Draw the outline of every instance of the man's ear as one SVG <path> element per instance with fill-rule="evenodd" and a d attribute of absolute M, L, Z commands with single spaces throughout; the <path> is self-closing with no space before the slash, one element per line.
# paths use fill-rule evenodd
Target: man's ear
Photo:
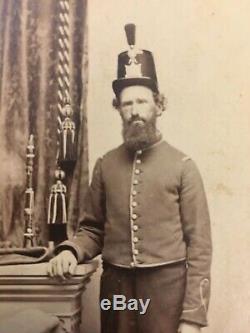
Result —
<path fill-rule="evenodd" d="M 159 117 L 161 116 L 163 111 L 161 107 L 161 106 L 156 104 L 156 116 Z"/>
<path fill-rule="evenodd" d="M 166 110 L 167 102 L 167 100 L 163 94 L 159 93 L 157 94 L 155 94 L 154 97 L 156 108 L 156 115 L 157 117 L 161 116 L 164 110 Z"/>
<path fill-rule="evenodd" d="M 112 104 L 115 110 L 116 108 L 117 112 L 118 110 L 120 114 L 120 109 L 119 111 L 120 107 L 120 105 L 119 101 L 117 97 L 114 97 L 112 103 Z"/>

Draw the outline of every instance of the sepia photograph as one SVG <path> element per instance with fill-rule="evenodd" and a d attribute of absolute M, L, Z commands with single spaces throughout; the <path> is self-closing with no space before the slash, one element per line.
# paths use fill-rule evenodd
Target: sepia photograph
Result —
<path fill-rule="evenodd" d="M 192 1 L 148 0 L 0 0 L 0 333 L 248 333 L 250 321 L 250 272 L 248 258 L 250 251 L 250 176 L 250 90 L 250 4 L 248 0 Z"/>

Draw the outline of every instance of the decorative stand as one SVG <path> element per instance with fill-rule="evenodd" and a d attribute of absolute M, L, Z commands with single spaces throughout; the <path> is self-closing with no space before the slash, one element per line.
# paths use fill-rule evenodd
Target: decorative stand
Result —
<path fill-rule="evenodd" d="M 16 265 L 0 266 L 0 319 L 22 310 L 29 309 L 39 309 L 47 313 L 55 315 L 59 318 L 62 330 L 66 333 L 80 333 L 81 313 L 82 308 L 81 299 L 82 294 L 85 289 L 86 285 L 90 280 L 90 276 L 94 273 L 98 266 L 98 262 L 94 260 L 89 263 L 78 265 L 75 275 L 70 280 L 56 280 L 48 277 L 47 272 L 47 263 L 24 265 Z"/>

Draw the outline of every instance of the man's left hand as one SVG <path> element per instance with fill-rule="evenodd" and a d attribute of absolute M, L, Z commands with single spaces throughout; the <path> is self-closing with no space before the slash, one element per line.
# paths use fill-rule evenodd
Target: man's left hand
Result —
<path fill-rule="evenodd" d="M 195 324 L 181 323 L 179 326 L 177 333 L 201 333 L 201 329 L 200 326 Z"/>

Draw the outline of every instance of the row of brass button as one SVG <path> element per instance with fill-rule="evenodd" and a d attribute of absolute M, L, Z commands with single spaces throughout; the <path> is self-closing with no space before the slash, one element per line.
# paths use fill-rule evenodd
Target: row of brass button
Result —
<path fill-rule="evenodd" d="M 138 217 L 138 215 L 132 211 L 131 217 L 132 235 L 132 240 L 134 245 L 133 248 L 133 255 L 136 256 L 139 254 L 139 250 L 135 248 L 135 244 L 139 242 L 139 238 L 133 234 L 134 232 L 138 231 L 139 228 L 137 224 L 134 224 L 135 221 Z M 141 149 L 140 151 L 137 151 L 136 156 L 136 160 L 135 162 L 137 165 L 142 163 L 141 159 L 137 158 L 137 155 L 141 155 L 142 153 Z M 137 175 L 137 176 L 141 174 L 141 170 L 138 168 L 137 167 L 134 171 L 135 175 Z M 138 191 L 132 188 L 131 193 L 132 196 L 135 197 L 138 193 Z M 138 203 L 135 200 L 135 198 L 133 198 L 132 204 L 131 202 L 133 208 L 137 207 Z M 137 185 L 139 184 L 139 180 L 138 179 L 134 179 L 133 181 L 133 185 Z M 131 262 L 131 267 L 133 267 L 137 264 L 135 262 Z"/>

